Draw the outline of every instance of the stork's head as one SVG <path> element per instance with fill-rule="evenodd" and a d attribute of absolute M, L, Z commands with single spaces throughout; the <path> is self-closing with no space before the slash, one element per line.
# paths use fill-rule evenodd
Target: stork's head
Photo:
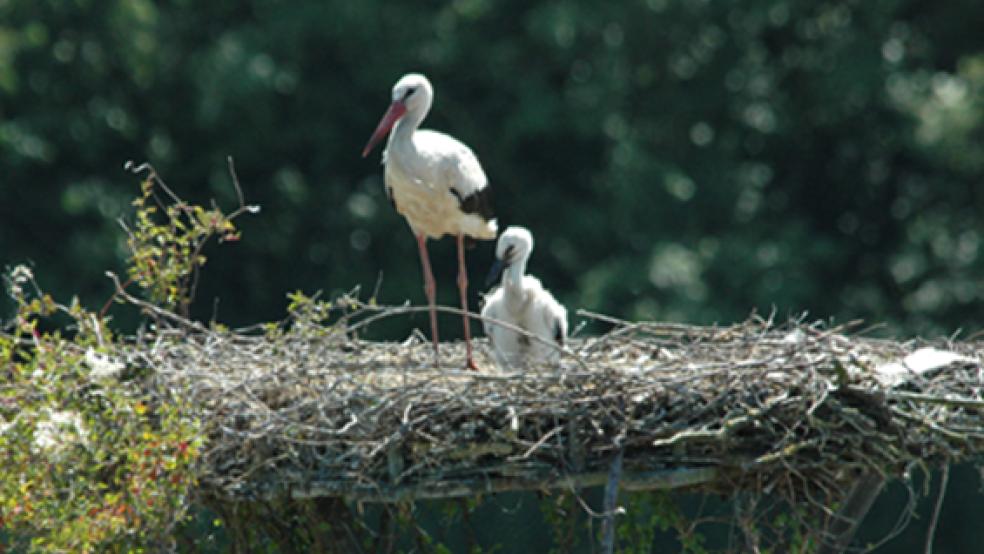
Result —
<path fill-rule="evenodd" d="M 498 279 L 504 271 L 515 264 L 525 264 L 529 257 L 533 248 L 533 237 L 528 229 L 517 226 L 510 226 L 499 237 L 496 248 L 496 259 L 486 280 L 486 287 Z"/>
<path fill-rule="evenodd" d="M 433 90 L 430 82 L 424 75 L 417 73 L 410 73 L 403 76 L 394 86 L 392 90 L 392 101 L 395 103 L 400 102 L 405 106 L 408 112 L 415 111 L 420 111 L 429 109 L 433 98 Z"/>
<path fill-rule="evenodd" d="M 371 150 L 386 136 L 397 122 L 408 114 L 413 114 L 420 120 L 429 109 L 433 98 L 433 89 L 427 78 L 420 73 L 411 73 L 403 76 L 394 86 L 392 90 L 392 103 L 382 118 L 373 134 L 370 138 L 363 151 L 362 156 L 366 157 Z"/>

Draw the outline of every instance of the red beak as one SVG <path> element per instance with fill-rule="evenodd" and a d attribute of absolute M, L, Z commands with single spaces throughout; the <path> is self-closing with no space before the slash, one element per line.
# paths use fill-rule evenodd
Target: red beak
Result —
<path fill-rule="evenodd" d="M 380 121 L 376 129 L 370 138 L 362 153 L 362 158 L 366 157 L 375 146 L 379 142 L 387 135 L 395 124 L 406 112 L 407 108 L 401 101 L 397 100 L 392 103 Z"/>

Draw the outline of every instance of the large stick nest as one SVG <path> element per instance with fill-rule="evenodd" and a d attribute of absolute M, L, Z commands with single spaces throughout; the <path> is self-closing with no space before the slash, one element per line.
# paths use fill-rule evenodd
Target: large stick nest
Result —
<path fill-rule="evenodd" d="M 463 371 L 463 344 L 441 345 L 442 368 L 435 368 L 431 344 L 417 335 L 400 344 L 355 339 L 348 320 L 328 326 L 294 324 L 261 334 L 176 330 L 145 338 L 144 360 L 155 369 L 157 391 L 181 399 L 206 425 L 208 436 L 203 491 L 226 500 L 332 496 L 371 502 L 462 496 L 505 490 L 570 489 L 606 483 L 613 459 L 622 452 L 621 487 L 631 489 L 690 487 L 713 492 L 776 492 L 786 498 L 815 499 L 824 504 L 841 497 L 859 474 L 897 477 L 913 464 L 941 465 L 979 456 L 984 449 L 984 373 L 977 343 L 874 340 L 845 334 L 845 330 L 794 321 L 780 325 L 756 318 L 731 327 L 713 327 L 619 322 L 604 336 L 572 340 L 560 363 L 509 371 L 495 370 L 483 339 L 478 341 L 480 372 Z M 923 364 L 930 346 L 952 352 L 941 363 Z"/>

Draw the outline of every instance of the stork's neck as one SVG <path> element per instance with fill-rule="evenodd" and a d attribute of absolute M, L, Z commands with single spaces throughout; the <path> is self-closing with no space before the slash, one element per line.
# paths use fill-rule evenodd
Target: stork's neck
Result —
<path fill-rule="evenodd" d="M 512 264 L 504 270 L 502 282 L 507 295 L 515 300 L 522 299 L 523 295 L 523 288 L 522 284 L 526 269 L 527 261 L 525 257 Z"/>
<path fill-rule="evenodd" d="M 410 143 L 413 134 L 419 127 L 421 123 L 427 114 L 427 109 L 413 109 L 407 111 L 405 115 L 396 123 L 392 132 L 391 137 L 391 142 L 403 142 Z"/>

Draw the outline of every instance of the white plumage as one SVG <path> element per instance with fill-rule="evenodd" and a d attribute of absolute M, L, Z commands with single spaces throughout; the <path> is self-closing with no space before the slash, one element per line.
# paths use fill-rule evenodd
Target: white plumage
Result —
<path fill-rule="evenodd" d="M 467 146 L 450 136 L 436 131 L 417 129 L 430 109 L 433 99 L 433 90 L 430 83 L 423 75 L 412 73 L 402 77 L 393 88 L 391 104 L 363 151 L 363 157 L 389 132 L 389 139 L 383 157 L 386 192 L 398 213 L 404 216 L 416 237 L 420 254 L 429 306 L 435 353 L 438 345 L 435 303 L 436 289 L 426 248 L 426 240 L 451 235 L 457 238 L 459 269 L 458 282 L 463 310 L 467 311 L 467 275 L 464 263 L 464 238 L 491 240 L 497 236 L 497 222 L 492 216 L 488 195 L 489 189 L 487 179 L 477 158 Z M 463 322 L 468 355 L 467 366 L 475 369 L 471 351 L 469 319 L 466 315 Z"/>
<path fill-rule="evenodd" d="M 526 228 L 511 226 L 505 230 L 498 240 L 496 251 L 497 261 L 490 275 L 491 279 L 502 266 L 502 282 L 487 298 L 481 313 L 483 317 L 499 320 L 516 326 L 548 342 L 544 344 L 493 322 L 484 321 L 484 329 L 491 342 L 497 363 L 503 368 L 522 366 L 530 362 L 555 360 L 567 336 L 568 325 L 566 309 L 543 287 L 538 279 L 524 273 L 533 247 L 532 235 Z"/>
<path fill-rule="evenodd" d="M 399 213 L 405 217 L 415 234 L 422 234 L 434 239 L 447 235 L 455 236 L 461 234 L 480 239 L 494 239 L 498 233 L 495 219 L 485 220 L 479 213 L 467 213 L 462 210 L 462 199 L 468 198 L 486 187 L 484 173 L 470 149 L 449 136 L 431 131 L 417 131 L 411 141 L 391 141 L 385 153 L 385 181 L 388 194 Z M 434 153 L 444 145 L 453 155 L 438 156 Z M 397 136 L 399 127 L 393 136 Z"/>

